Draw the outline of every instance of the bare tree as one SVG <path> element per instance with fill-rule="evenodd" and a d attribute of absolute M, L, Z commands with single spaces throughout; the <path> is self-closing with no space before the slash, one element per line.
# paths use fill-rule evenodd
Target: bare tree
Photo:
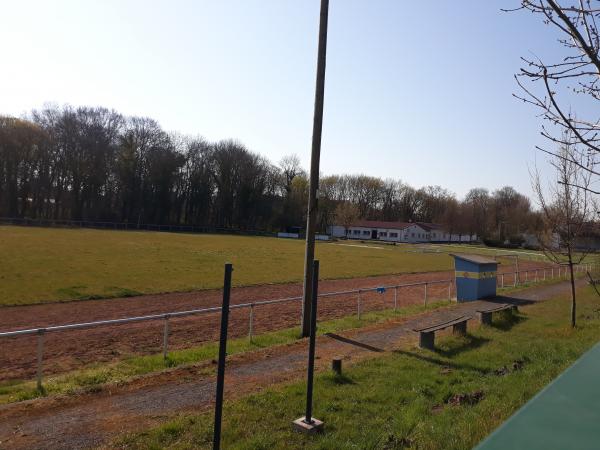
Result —
<path fill-rule="evenodd" d="M 582 149 L 593 154 L 600 153 L 600 116 L 582 118 L 571 111 L 570 104 L 591 104 L 591 111 L 596 110 L 600 99 L 600 38 L 597 21 L 600 17 L 600 6 L 597 1 L 587 0 L 568 0 L 560 2 L 556 0 L 522 0 L 520 7 L 510 11 L 521 10 L 528 11 L 541 18 L 544 23 L 554 28 L 559 35 L 558 42 L 564 51 L 562 58 L 548 62 L 536 57 L 521 59 L 526 64 L 515 77 L 522 90 L 522 94 L 514 96 L 539 108 L 544 121 L 541 134 L 549 140 L 562 146 L 580 145 Z M 600 172 L 596 170 L 594 162 L 572 159 L 570 163 L 597 176 Z M 557 158 L 570 157 L 541 147 L 537 148 Z M 541 85 L 541 89 L 536 89 L 534 85 Z"/>
<path fill-rule="evenodd" d="M 543 230 L 538 237 L 541 248 L 548 259 L 558 264 L 566 264 L 569 270 L 571 289 L 571 326 L 576 327 L 576 297 L 574 271 L 574 266 L 582 262 L 586 255 L 585 248 L 578 247 L 578 240 L 589 226 L 593 211 L 593 200 L 589 191 L 592 173 L 581 168 L 587 166 L 589 157 L 579 151 L 575 145 L 562 144 L 550 162 L 556 173 L 556 179 L 545 189 L 539 172 L 536 168 L 532 173 L 532 186 L 540 206 L 544 225 Z M 570 138 L 565 136 L 565 141 Z"/>
<path fill-rule="evenodd" d="M 348 230 L 351 225 L 359 219 L 359 211 L 357 206 L 349 202 L 343 202 L 338 205 L 336 209 L 336 218 L 338 222 L 344 227 L 344 233 L 347 238 L 348 236 Z"/>

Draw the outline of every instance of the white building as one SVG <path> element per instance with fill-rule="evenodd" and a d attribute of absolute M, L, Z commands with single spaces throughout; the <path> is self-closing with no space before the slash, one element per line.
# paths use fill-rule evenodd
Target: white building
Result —
<path fill-rule="evenodd" d="M 429 223 L 407 222 L 366 221 L 362 220 L 355 223 L 346 229 L 340 225 L 335 225 L 330 227 L 329 232 L 333 237 L 347 237 L 348 239 L 373 240 L 410 243 L 427 242 L 469 242 L 476 239 L 475 235 L 472 237 L 454 234 L 451 236 L 441 225 Z"/>

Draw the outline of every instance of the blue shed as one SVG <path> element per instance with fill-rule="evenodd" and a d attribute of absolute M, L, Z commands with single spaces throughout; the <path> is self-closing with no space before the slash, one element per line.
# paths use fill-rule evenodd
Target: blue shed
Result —
<path fill-rule="evenodd" d="M 455 267 L 455 273 L 457 301 L 469 301 L 496 296 L 497 270 L 498 262 L 493 259 L 477 255 L 461 255 L 453 254 Z"/>

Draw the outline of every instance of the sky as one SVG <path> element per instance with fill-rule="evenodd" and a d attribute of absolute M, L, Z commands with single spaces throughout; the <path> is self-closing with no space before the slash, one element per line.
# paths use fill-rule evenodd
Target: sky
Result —
<path fill-rule="evenodd" d="M 111 107 L 126 115 L 149 116 L 159 121 L 165 130 L 203 136 L 211 141 L 233 138 L 276 163 L 285 155 L 298 154 L 305 168 L 309 168 L 314 97 L 319 7 L 319 0 L 189 0 L 154 1 L 4 0 L 0 17 L 0 42 L 4 42 L 0 86 L 0 113 L 20 116 L 47 103 Z M 354 173 L 399 179 L 413 186 L 440 185 L 463 197 L 470 188 L 483 187 L 493 190 L 508 184 L 531 196 L 529 169 L 536 165 L 544 168 L 544 156 L 534 149 L 536 144 L 544 144 L 538 111 L 511 96 L 519 90 L 513 78 L 521 65 L 520 56 L 552 57 L 559 48 L 553 30 L 541 24 L 540 19 L 523 12 L 504 13 L 499 9 L 518 6 L 518 0 L 477 0 L 414 2 L 402 0 L 330 0 L 321 173 Z"/>

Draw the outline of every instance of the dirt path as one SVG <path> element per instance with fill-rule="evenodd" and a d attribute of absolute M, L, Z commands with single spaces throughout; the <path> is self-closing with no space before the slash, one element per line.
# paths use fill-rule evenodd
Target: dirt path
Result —
<path fill-rule="evenodd" d="M 148 295 L 136 297 L 0 308 L 0 332 L 62 324 L 86 322 L 220 306 L 222 293 L 219 289 L 195 292 Z M 133 355 L 157 354 L 161 351 L 163 326 L 160 320 L 116 326 L 46 334 L 44 341 L 44 375 L 56 374 L 84 367 L 90 363 L 115 361 Z M 2 340 L 0 347 L 0 381 L 31 378 L 35 375 L 36 335 Z M 169 349 L 174 350 L 218 340 L 219 314 L 206 314 L 170 320 Z M 319 289 L 321 293 L 417 282 L 450 279 L 454 276 L 453 272 L 432 272 L 339 280 L 320 281 Z M 258 334 L 299 325 L 301 303 L 295 302 L 256 307 L 254 315 L 254 332 Z M 303 293 L 299 283 L 235 288 L 232 292 L 232 304 L 299 296 Z M 356 311 L 356 294 L 324 298 L 320 303 L 320 319 L 324 320 L 346 316 Z M 390 308 L 393 303 L 393 292 L 389 291 L 383 295 L 375 293 L 363 294 L 362 310 L 366 312 Z M 248 333 L 249 309 L 238 309 L 231 312 L 229 333 L 232 338 L 244 336 Z M 423 286 L 399 289 L 398 294 L 398 306 L 422 303 L 424 294 Z M 448 298 L 448 285 L 431 285 L 427 293 L 430 299 Z M 521 262 L 521 270 L 544 266 L 540 262 Z M 505 284 L 512 284 L 512 276 L 506 276 Z"/>
<path fill-rule="evenodd" d="M 137 431 L 153 425 L 177 413 L 206 410 L 211 407 L 215 390 L 214 365 L 208 362 L 192 367 L 172 370 L 138 379 L 126 385 L 108 387 L 98 393 L 67 397 L 44 398 L 0 407 L 0 448 L 31 449 L 91 448 L 109 442 L 121 433 Z M 401 342 L 416 339 L 415 333 L 411 331 L 414 326 L 448 320 L 463 315 L 473 316 L 476 309 L 491 302 L 480 301 L 461 304 L 417 316 L 407 320 L 391 322 L 345 333 L 342 340 L 328 336 L 319 337 L 317 345 L 317 369 L 322 370 L 329 366 L 331 358 L 335 356 L 354 362 L 398 347 Z M 228 359 L 226 378 L 226 399 L 233 399 L 277 383 L 298 379 L 305 375 L 306 341 L 298 341 L 289 345 L 233 356 Z M 536 301 L 569 292 L 569 284 L 562 283 L 558 285 L 531 288 L 499 301 L 522 303 Z M 585 281 L 580 279 L 579 284 L 583 285 Z"/>

